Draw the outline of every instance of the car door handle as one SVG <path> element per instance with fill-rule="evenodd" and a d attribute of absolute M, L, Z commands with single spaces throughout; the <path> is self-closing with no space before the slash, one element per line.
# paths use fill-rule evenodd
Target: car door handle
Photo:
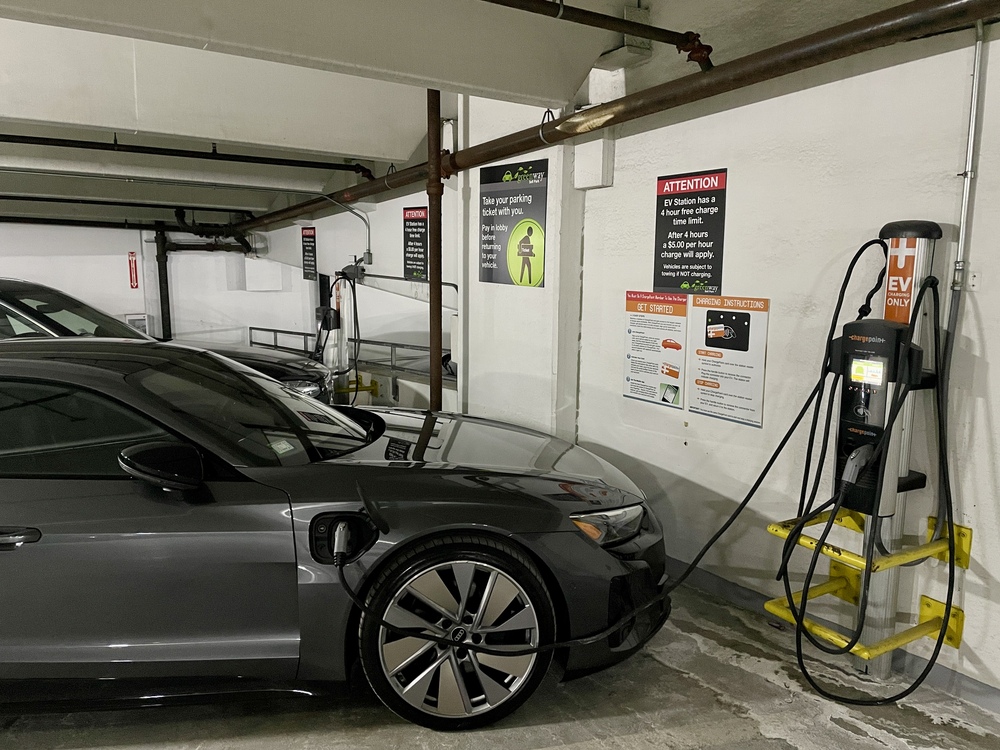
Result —
<path fill-rule="evenodd" d="M 35 528 L 0 528 L 0 550 L 6 550 L 15 549 L 24 544 L 37 542 L 42 536 L 41 532 Z"/>

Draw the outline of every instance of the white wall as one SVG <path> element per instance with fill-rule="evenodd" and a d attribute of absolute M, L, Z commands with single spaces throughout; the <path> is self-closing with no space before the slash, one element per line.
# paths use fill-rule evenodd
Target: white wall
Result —
<path fill-rule="evenodd" d="M 372 280 L 372 287 L 360 286 L 358 294 L 362 337 L 427 345 L 428 309 L 426 301 L 427 284 Z M 365 269 L 374 274 L 403 277 L 403 208 L 427 206 L 427 195 L 418 187 L 412 194 L 376 204 L 359 204 L 352 207 L 366 214 L 370 225 L 373 263 Z M 357 216 L 344 212 L 315 220 L 318 270 L 331 276 L 363 255 L 367 242 L 365 224 Z M 449 186 L 443 199 L 442 242 L 443 246 L 442 273 L 444 282 L 456 283 L 456 219 L 457 199 L 454 188 Z M 301 268 L 301 232 L 299 226 L 291 226 L 267 233 L 268 258 Z M 458 294 L 447 286 L 443 291 L 443 303 L 447 308 L 458 309 Z M 443 318 L 444 347 L 449 348 L 452 316 L 446 313 Z"/>
<path fill-rule="evenodd" d="M 946 269 L 959 211 L 972 60 L 971 32 L 962 33 L 969 46 L 932 55 L 950 44 L 932 40 L 920 43 L 928 57 L 898 64 L 892 50 L 838 63 L 712 102 L 678 110 L 661 118 L 662 128 L 639 122 L 619 134 L 614 188 L 587 193 L 579 440 L 627 468 L 649 493 L 667 528 L 669 554 L 688 561 L 742 499 L 816 380 L 837 289 L 851 254 L 887 221 L 920 217 L 953 226 L 939 253 L 939 270 Z M 624 355 L 623 296 L 626 289 L 652 289 L 655 177 L 661 175 L 725 167 L 729 169 L 723 290 L 727 294 L 772 298 L 763 430 L 624 399 L 621 394 Z M 1000 297 L 991 293 L 1000 273 L 995 247 L 1000 221 L 995 209 L 1000 193 L 1000 44 L 991 44 L 975 226 L 969 253 L 973 268 L 983 272 L 984 288 L 967 299 L 953 371 L 953 451 L 960 523 L 974 528 L 973 567 L 960 577 L 957 604 L 966 610 L 966 629 L 961 651 L 944 648 L 942 663 L 993 686 L 1000 686 L 1000 644 L 990 636 L 990 624 L 1000 618 L 1000 552 L 994 541 L 1000 529 L 996 432 L 1000 379 L 987 346 L 1000 316 Z M 750 508 L 705 560 L 704 567 L 728 580 L 773 596 L 781 592 L 773 579 L 781 544 L 765 532 L 767 523 L 795 516 L 804 433 L 776 466 Z M 903 572 L 900 607 L 902 621 L 915 623 L 919 593 L 944 599 L 945 569 L 932 563 Z M 906 530 L 912 543 L 925 528 L 931 494 L 928 490 L 909 507 Z M 856 310 L 877 266 L 875 254 L 860 269 L 844 312 Z M 915 440 L 914 466 L 926 469 L 929 438 L 921 421 Z M 910 647 L 915 654 L 928 655 L 928 641 Z"/>
<path fill-rule="evenodd" d="M 54 287 L 115 316 L 146 312 L 151 316 L 153 333 L 159 334 L 160 319 L 154 245 L 136 231 L 13 224 L 0 224 L 0 276 L 21 278 Z M 174 338 L 238 344 L 248 344 L 247 329 L 250 325 L 299 331 L 312 330 L 316 300 L 315 284 L 301 280 L 301 271 L 264 259 L 246 259 L 239 253 L 184 252 L 168 255 Z M 280 288 L 273 291 L 246 291 L 246 264 L 270 265 L 275 278 L 280 278 Z M 130 288 L 128 252 L 136 252 L 139 269 L 138 289 Z"/>
<path fill-rule="evenodd" d="M 540 150 L 505 162 L 548 158 L 548 171 L 544 287 L 534 288 L 479 282 L 480 215 L 479 168 L 458 176 L 465 222 L 465 245 L 461 250 L 468 294 L 465 339 L 468 378 L 463 396 L 468 413 L 514 422 L 572 439 L 575 435 L 577 344 L 579 328 L 579 281 L 581 253 L 582 194 L 572 190 L 573 148 L 563 146 Z M 483 99 L 465 98 L 463 106 L 463 142 L 475 144 L 541 123 L 545 109 L 505 104 Z"/>
<path fill-rule="evenodd" d="M 238 253 L 181 251 L 168 253 L 173 334 L 175 339 L 247 345 L 249 326 L 294 331 L 313 331 L 318 293 L 315 282 L 305 281 L 299 269 L 264 258 L 252 259 Z M 252 265 L 270 266 L 275 282 L 267 291 L 247 291 L 247 273 L 253 274 Z M 155 245 L 146 246 L 147 264 L 152 258 L 155 267 Z"/>
<path fill-rule="evenodd" d="M 21 278 L 54 287 L 114 315 L 145 312 L 145 280 L 140 274 L 139 289 L 130 289 L 128 258 L 129 251 L 137 252 L 137 260 L 141 258 L 140 235 L 134 231 L 12 224 L 0 224 L 0 276 Z"/>

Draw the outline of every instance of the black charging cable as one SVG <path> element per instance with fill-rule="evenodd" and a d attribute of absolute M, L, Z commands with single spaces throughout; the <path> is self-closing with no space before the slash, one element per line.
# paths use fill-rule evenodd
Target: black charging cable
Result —
<path fill-rule="evenodd" d="M 667 594 L 677 588 L 696 570 L 702 559 L 734 523 L 751 501 L 815 400 L 817 406 L 817 412 L 810 430 L 807 457 L 811 456 L 817 426 L 819 401 L 824 391 L 832 356 L 832 346 L 848 288 L 856 267 L 862 256 L 872 247 L 879 247 L 887 259 L 888 246 L 882 239 L 875 239 L 865 243 L 857 250 L 849 264 L 837 298 L 826 341 L 821 375 L 790 426 L 746 495 L 719 530 L 712 536 L 682 573 L 668 585 Z M 871 314 L 871 302 L 881 287 L 885 277 L 885 265 L 883 265 L 872 288 L 868 292 L 864 302 L 858 311 L 857 321 Z M 822 455 L 818 466 L 822 468 Z M 809 483 L 804 479 L 804 489 Z"/>

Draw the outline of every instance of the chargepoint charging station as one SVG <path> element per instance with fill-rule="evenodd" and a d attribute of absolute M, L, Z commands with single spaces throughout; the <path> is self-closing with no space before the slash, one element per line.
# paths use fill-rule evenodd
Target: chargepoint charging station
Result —
<path fill-rule="evenodd" d="M 931 221 L 905 221 L 885 225 L 878 239 L 864 245 L 855 257 L 855 262 L 867 248 L 880 246 L 886 254 L 886 266 L 855 321 L 845 324 L 839 337 L 830 336 L 821 379 L 810 400 L 815 402 L 798 517 L 769 527 L 769 532 L 786 540 L 779 576 L 785 583 L 786 595 L 768 601 L 765 607 L 772 614 L 795 625 L 799 664 L 811 684 L 822 694 L 851 703 L 885 703 L 902 697 L 858 701 L 831 694 L 816 684 L 808 672 L 801 652 L 804 639 L 828 654 L 852 654 L 860 671 L 882 680 L 891 674 L 891 652 L 923 637 L 937 639 L 934 654 L 914 688 L 930 670 L 943 644 L 959 646 L 964 613 L 953 605 L 955 566 L 967 567 L 972 530 L 954 525 L 947 456 L 947 374 L 951 348 L 942 327 L 938 279 L 929 274 L 941 228 Z M 931 558 L 948 560 L 948 594 L 944 602 L 922 595 L 916 625 L 896 633 L 899 568 L 919 564 Z M 927 409 L 926 424 L 937 425 L 939 487 L 928 489 L 926 475 L 909 466 L 914 413 L 917 408 Z M 910 493 L 937 491 L 938 513 L 928 520 L 928 542 L 907 548 L 902 547 L 904 519 Z M 851 635 L 806 616 L 808 602 L 822 596 L 835 596 L 855 606 Z M 830 432 L 836 424 L 833 496 L 823 504 L 816 504 Z M 786 567 L 796 547 L 806 547 L 812 554 L 802 591 L 792 592 Z M 826 542 L 834 524 L 861 534 L 860 553 Z M 868 318 L 870 300 L 884 282 L 883 318 Z M 819 448 L 815 451 L 826 377 L 833 376 Z M 820 558 L 830 558 L 827 580 L 813 584 Z M 813 526 L 823 527 L 818 538 L 804 533 Z"/>

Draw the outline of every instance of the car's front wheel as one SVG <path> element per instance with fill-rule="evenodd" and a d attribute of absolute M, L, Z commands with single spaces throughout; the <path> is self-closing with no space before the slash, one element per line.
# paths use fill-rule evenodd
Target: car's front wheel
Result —
<path fill-rule="evenodd" d="M 551 652 L 514 655 L 479 654 L 468 646 L 482 646 L 497 650 L 524 651 L 553 641 L 555 629 L 552 601 L 536 567 L 521 551 L 497 539 L 462 536 L 452 536 L 432 540 L 409 551 L 392 562 L 378 577 L 367 597 L 367 613 L 362 616 L 359 635 L 362 664 L 373 690 L 386 705 L 403 718 L 434 729 L 451 730 L 483 726 L 510 714 L 530 696 L 541 682 L 552 658 Z M 424 632 L 449 640 L 455 645 L 441 645 L 415 636 Z M 413 635 L 402 635 L 383 626 L 384 621 Z"/>

